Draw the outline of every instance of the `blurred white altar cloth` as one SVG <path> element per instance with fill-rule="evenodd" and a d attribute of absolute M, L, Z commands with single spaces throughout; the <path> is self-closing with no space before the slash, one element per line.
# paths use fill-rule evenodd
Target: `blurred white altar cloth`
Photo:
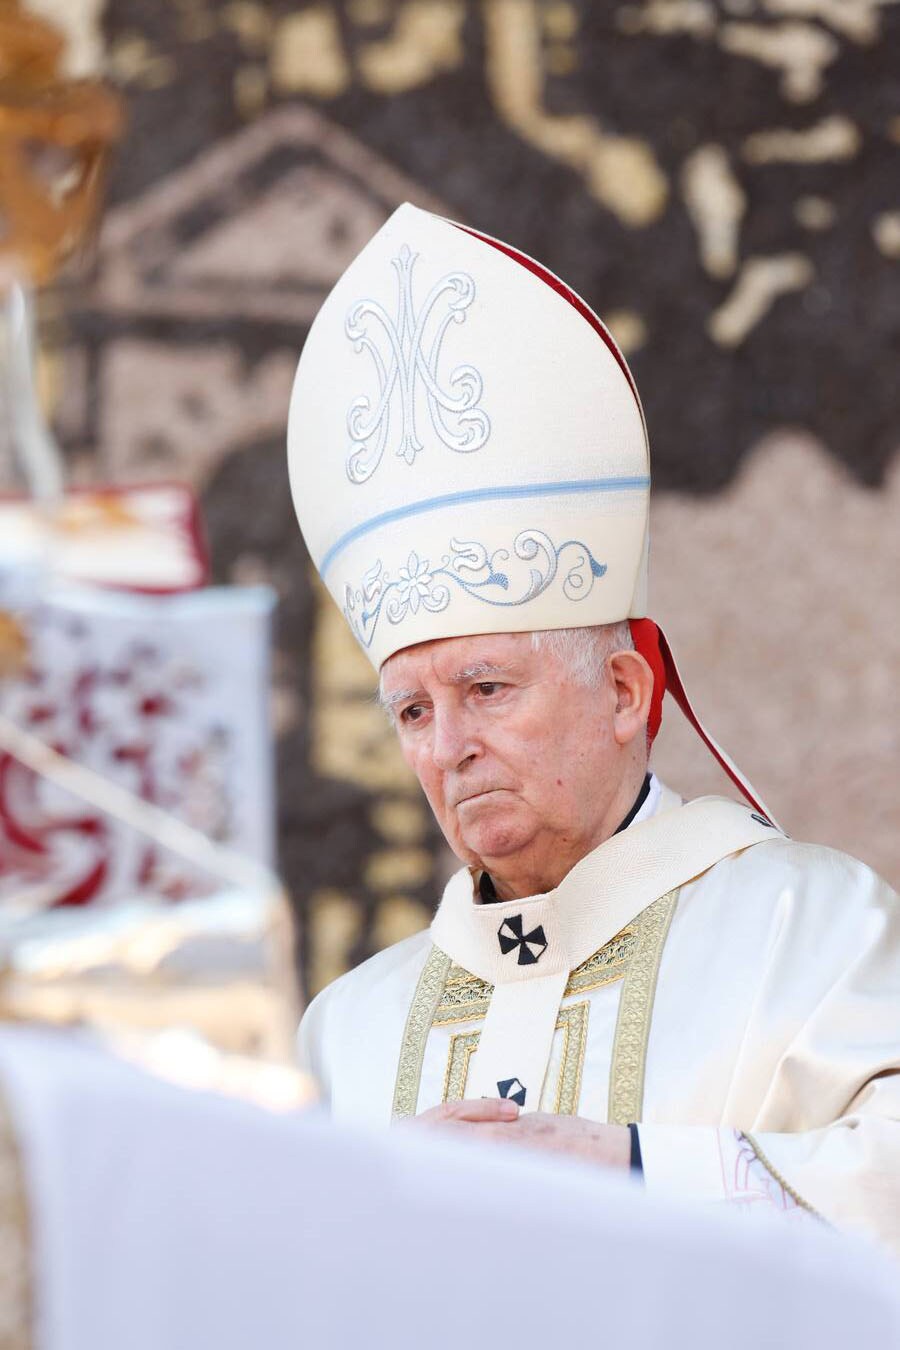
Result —
<path fill-rule="evenodd" d="M 503 1344 L 523 1348 L 585 1344 L 641 1350 L 753 1350 L 773 1346 L 835 1350 L 851 1344 L 900 1345 L 900 1297 L 895 1268 L 872 1250 L 827 1231 L 697 1212 L 652 1200 L 622 1179 L 518 1150 L 460 1144 L 407 1126 L 373 1136 L 339 1129 L 314 1113 L 279 1112 L 163 1082 L 72 1033 L 9 1025 L 0 1028 L 0 1089 L 22 1151 L 21 1179 L 27 1201 L 31 1292 L 36 1314 L 30 1338 L 8 1342 L 41 1350 L 346 1350 L 359 1346 L 410 1350 Z M 0 1222 L 11 1214 L 8 1158 L 0 1190 Z M 11 1250 L 8 1230 L 0 1235 L 5 1260 Z"/>

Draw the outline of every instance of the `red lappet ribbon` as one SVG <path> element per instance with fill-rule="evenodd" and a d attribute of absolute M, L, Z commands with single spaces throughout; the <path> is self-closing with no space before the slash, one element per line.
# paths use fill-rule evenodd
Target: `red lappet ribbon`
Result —
<path fill-rule="evenodd" d="M 635 649 L 649 663 L 654 679 L 653 691 L 647 729 L 650 743 L 655 739 L 661 725 L 663 697 L 666 689 L 666 668 L 660 645 L 660 631 L 656 623 L 647 618 L 628 620 Z"/>
<path fill-rule="evenodd" d="M 665 634 L 652 619 L 629 619 L 635 650 L 647 660 L 654 677 L 654 686 L 648 723 L 648 733 L 651 744 L 661 725 L 663 696 L 667 689 L 687 719 L 724 771 L 748 802 L 770 823 L 774 823 L 774 818 L 762 799 L 723 749 L 703 726 L 689 699 Z"/>

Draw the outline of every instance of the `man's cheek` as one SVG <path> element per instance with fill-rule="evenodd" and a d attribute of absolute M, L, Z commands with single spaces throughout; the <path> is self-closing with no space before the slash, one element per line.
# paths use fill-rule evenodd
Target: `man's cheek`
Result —
<path fill-rule="evenodd" d="M 448 809 L 440 781 L 419 778 L 420 784 L 433 814 L 444 832 L 455 828 L 455 813 L 452 809 Z"/>

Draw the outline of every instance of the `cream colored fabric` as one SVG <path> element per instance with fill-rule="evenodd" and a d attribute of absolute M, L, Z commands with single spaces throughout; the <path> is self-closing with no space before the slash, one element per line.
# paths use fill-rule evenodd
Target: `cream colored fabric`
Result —
<path fill-rule="evenodd" d="M 464 1096 L 470 1099 L 498 1096 L 498 1083 L 515 1081 L 519 1091 L 527 1085 L 526 1099 L 520 1103 L 525 1111 L 537 1110 L 540 1101 L 532 1086 L 544 1082 L 552 1051 L 558 1013 L 567 983 L 568 970 L 525 981 L 515 981 L 496 985 L 479 1039 L 478 1052 L 466 1077 Z"/>
<path fill-rule="evenodd" d="M 869 1233 L 900 1251 L 900 913 L 896 895 L 865 866 L 837 852 L 776 838 L 748 847 L 681 886 L 660 965 L 649 1035 L 640 1129 L 647 1186 L 652 1190 L 682 1189 L 699 1200 L 725 1200 L 742 1205 L 761 1192 L 759 1177 L 772 1177 L 771 1194 L 784 1205 L 791 1192 L 837 1226 Z M 380 954 L 330 987 L 312 1003 L 300 1029 L 301 1054 L 316 1074 L 337 1118 L 387 1124 L 391 1118 L 400 1054 L 413 995 L 433 950 L 433 934 L 424 932 Z M 569 1109 L 594 1120 L 606 1120 L 613 1041 L 629 950 L 626 936 L 617 964 L 615 943 L 609 961 L 564 995 L 540 1103 L 543 1110 Z M 424 1049 L 415 1100 L 418 1112 L 465 1090 L 490 1002 L 490 986 L 451 968 Z"/>
<path fill-rule="evenodd" d="M 484 905 L 476 902 L 470 872 L 464 867 L 451 878 L 431 927 L 432 940 L 472 973 L 495 984 L 531 980 L 559 969 L 571 971 L 612 937 L 631 918 L 664 893 L 701 874 L 721 858 L 749 846 L 784 837 L 747 807 L 719 798 L 703 798 L 675 807 L 670 793 L 665 799 L 666 809 L 616 835 L 580 860 L 553 891 L 534 897 Z M 504 953 L 498 941 L 498 929 L 509 917 L 522 913 L 526 929 L 544 928 L 547 949 L 534 965 L 518 963 L 515 953 Z"/>
<path fill-rule="evenodd" d="M 602 624 L 645 614 L 649 455 L 642 410 L 622 355 L 596 315 L 591 321 L 541 278 L 484 238 L 407 203 L 398 209 L 349 267 L 325 301 L 304 345 L 292 396 L 288 432 L 290 477 L 296 510 L 312 559 L 376 670 L 393 651 L 420 641 L 456 635 Z"/>
<path fill-rule="evenodd" d="M 496 1096 L 497 1084 L 516 1077 L 522 1085 L 544 1083 L 560 1001 L 570 972 L 601 948 L 632 918 L 661 896 L 703 872 L 721 858 L 773 836 L 774 828 L 748 809 L 721 799 L 704 798 L 684 806 L 667 799 L 664 808 L 614 837 L 579 861 L 555 890 L 544 895 L 488 905 L 476 904 L 470 872 L 464 867 L 450 880 L 430 931 L 435 944 L 466 970 L 496 985 L 481 1037 L 477 1062 L 466 1088 L 466 1097 Z M 537 1110 L 538 1092 L 526 1092 L 525 1110 Z M 520 943 L 513 942 L 514 931 L 524 935 Z M 538 939 L 525 949 L 529 933 Z"/>

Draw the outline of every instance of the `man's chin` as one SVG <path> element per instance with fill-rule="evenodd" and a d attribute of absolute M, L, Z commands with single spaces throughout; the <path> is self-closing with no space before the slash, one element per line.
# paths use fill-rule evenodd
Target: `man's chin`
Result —
<path fill-rule="evenodd" d="M 460 838 L 467 852 L 484 861 L 506 857 L 521 850 L 529 843 L 534 834 L 533 822 L 524 819 L 521 811 L 506 792 L 497 791 L 483 794 L 462 804 L 457 810 Z"/>

